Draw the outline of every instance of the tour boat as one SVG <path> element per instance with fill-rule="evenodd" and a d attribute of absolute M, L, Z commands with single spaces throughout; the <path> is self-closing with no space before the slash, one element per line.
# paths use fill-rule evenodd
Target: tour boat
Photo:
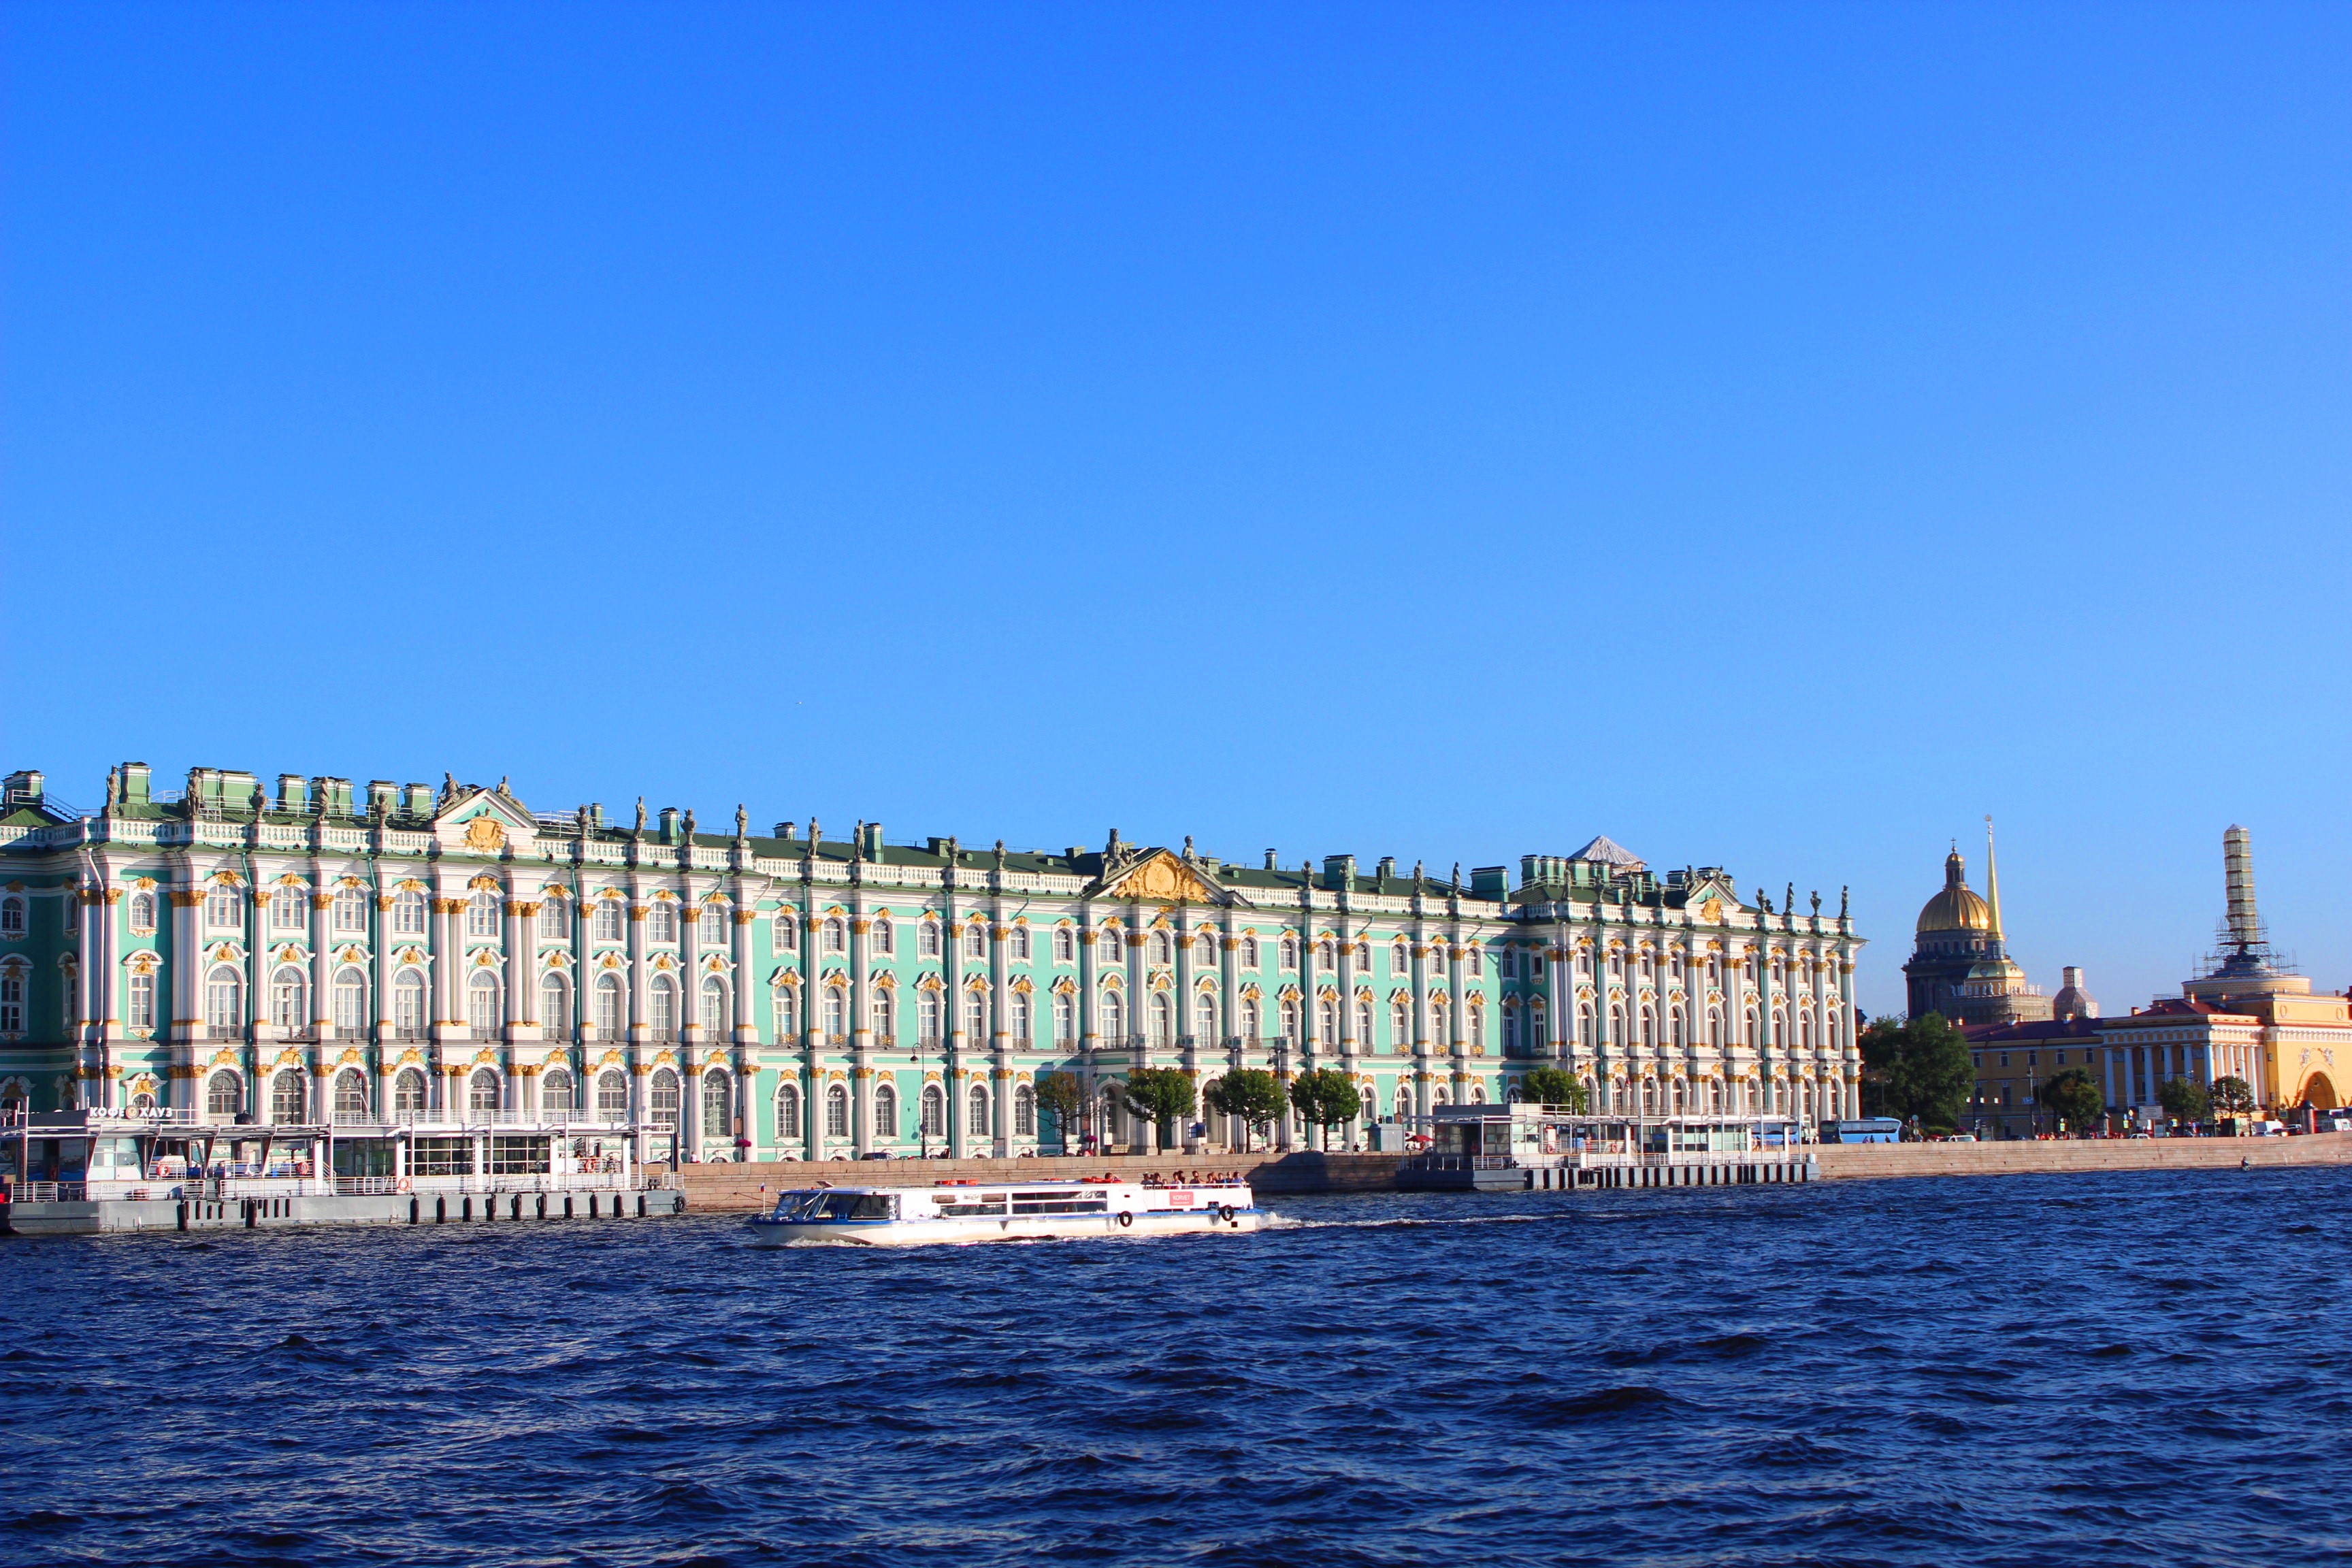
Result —
<path fill-rule="evenodd" d="M 1160 1185 L 1110 1179 L 1070 1182 L 956 1182 L 925 1187 L 828 1186 L 783 1192 L 772 1213 L 751 1219 L 754 1245 L 770 1247 L 808 1243 L 908 1246 L 1071 1237 L 1146 1236 L 1256 1230 L 1261 1221 L 1250 1187 L 1238 1180 Z"/>

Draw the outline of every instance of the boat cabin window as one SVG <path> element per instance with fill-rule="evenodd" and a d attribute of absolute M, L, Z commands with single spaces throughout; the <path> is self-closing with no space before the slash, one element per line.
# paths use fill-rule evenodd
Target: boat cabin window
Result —
<path fill-rule="evenodd" d="M 1069 1215 L 1107 1212 L 1109 1195 L 1106 1192 L 1075 1193 L 1066 1191 L 1013 1194 L 1012 1213 L 1016 1215 Z"/>

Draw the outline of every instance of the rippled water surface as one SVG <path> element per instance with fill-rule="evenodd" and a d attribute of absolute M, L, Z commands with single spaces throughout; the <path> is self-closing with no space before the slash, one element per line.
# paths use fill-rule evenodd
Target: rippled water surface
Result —
<path fill-rule="evenodd" d="M 2288 1170 L 1487 1198 L 1390 1195 L 1276 1200 L 1294 1224 L 1257 1236 L 893 1251 L 746 1249 L 733 1219 L 23 1241 L 0 1245 L 9 1325 L 0 1375 L 9 1442 L 0 1535 L 14 1563 L 2049 1563 L 2106 1561 L 2292 1563 L 2352 1557 L 2351 1171 Z"/>

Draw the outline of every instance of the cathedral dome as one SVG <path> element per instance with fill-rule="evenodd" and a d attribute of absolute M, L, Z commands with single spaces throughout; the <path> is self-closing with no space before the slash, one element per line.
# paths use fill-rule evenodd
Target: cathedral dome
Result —
<path fill-rule="evenodd" d="M 1947 881 L 1943 889 L 1927 902 L 1920 913 L 1916 929 L 1918 933 L 1961 931 L 1990 931 L 1993 924 L 1988 902 L 1966 886 L 1963 858 L 1954 849 L 1946 862 Z"/>

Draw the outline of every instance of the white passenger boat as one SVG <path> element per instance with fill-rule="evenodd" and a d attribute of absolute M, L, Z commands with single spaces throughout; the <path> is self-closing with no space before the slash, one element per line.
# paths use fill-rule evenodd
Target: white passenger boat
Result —
<path fill-rule="evenodd" d="M 1248 1184 L 1237 1181 L 1162 1185 L 1115 1181 L 946 1183 L 929 1187 L 825 1186 L 784 1192 L 772 1212 L 751 1220 L 755 1246 L 826 1243 L 874 1246 L 909 1246 L 1071 1237 L 1122 1237 L 1255 1230 L 1262 1220 Z"/>

